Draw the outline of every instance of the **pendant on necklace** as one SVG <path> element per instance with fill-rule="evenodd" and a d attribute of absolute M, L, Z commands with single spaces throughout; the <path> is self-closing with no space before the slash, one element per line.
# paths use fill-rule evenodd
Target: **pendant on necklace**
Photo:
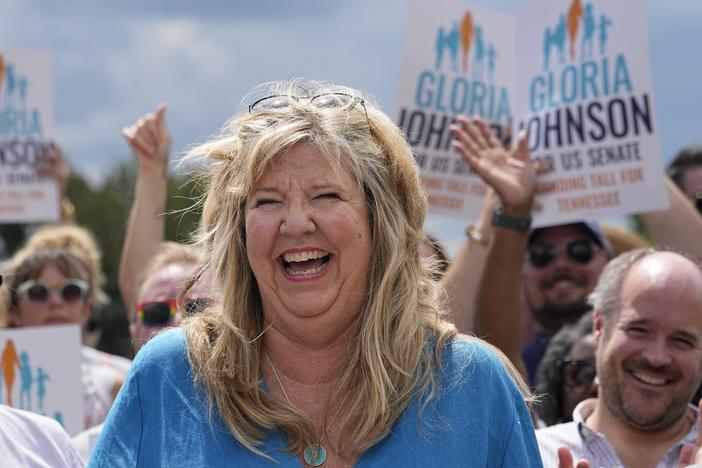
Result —
<path fill-rule="evenodd" d="M 327 454 L 325 448 L 319 444 L 310 443 L 306 448 L 303 455 L 305 462 L 309 465 L 315 467 L 321 466 L 326 460 Z"/>

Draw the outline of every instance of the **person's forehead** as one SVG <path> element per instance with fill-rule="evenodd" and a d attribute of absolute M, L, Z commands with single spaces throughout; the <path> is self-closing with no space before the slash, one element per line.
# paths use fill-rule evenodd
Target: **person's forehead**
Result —
<path fill-rule="evenodd" d="M 623 281 L 621 291 L 622 310 L 620 314 L 620 321 L 651 320 L 665 322 L 674 327 L 678 323 L 694 325 L 702 328 L 702 275 L 696 265 L 679 255 L 667 251 L 647 256 L 632 266 Z"/>
<path fill-rule="evenodd" d="M 532 238 L 531 243 L 558 243 L 569 239 L 578 238 L 583 238 L 592 239 L 592 235 L 586 228 L 581 225 L 563 225 L 561 226 L 556 226 L 540 229 Z"/>
<path fill-rule="evenodd" d="M 139 296 L 139 301 L 160 300 L 174 298 L 178 295 L 185 283 L 192 275 L 196 269 L 195 265 L 179 263 L 170 264 L 146 278 L 141 289 Z"/>

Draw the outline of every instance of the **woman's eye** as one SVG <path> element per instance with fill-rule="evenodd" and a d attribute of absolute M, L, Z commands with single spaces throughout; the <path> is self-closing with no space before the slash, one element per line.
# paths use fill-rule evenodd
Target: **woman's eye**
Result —
<path fill-rule="evenodd" d="M 259 200 L 255 200 L 254 207 L 258 207 L 266 205 L 271 205 L 277 203 L 278 203 L 278 201 L 273 199 L 257 199 Z"/>
<path fill-rule="evenodd" d="M 331 192 L 329 193 L 325 193 L 320 195 L 315 198 L 319 199 L 340 199 L 339 195 L 336 193 Z"/>

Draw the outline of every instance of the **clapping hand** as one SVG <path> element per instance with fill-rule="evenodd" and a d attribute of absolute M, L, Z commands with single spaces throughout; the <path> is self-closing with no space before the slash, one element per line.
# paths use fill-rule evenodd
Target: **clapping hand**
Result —
<path fill-rule="evenodd" d="M 483 119 L 477 118 L 471 120 L 463 116 L 458 116 L 456 124 L 451 127 L 454 140 L 453 145 L 462 157 L 484 181 L 496 191 L 502 202 L 503 206 L 519 207 L 528 212 L 531 208 L 536 187 L 537 164 L 531 160 L 528 148 L 526 134 L 522 131 L 518 137 L 516 149 L 508 151 L 495 136 Z"/>
<path fill-rule="evenodd" d="M 583 459 L 578 460 L 576 464 L 574 464 L 573 456 L 570 450 L 566 446 L 562 446 L 558 448 L 559 468 L 590 468 L 590 464 L 587 460 Z"/>
<path fill-rule="evenodd" d="M 700 419 L 702 416 L 702 400 L 699 401 L 698 408 L 698 413 L 697 420 L 698 424 L 697 437 L 694 444 L 686 443 L 681 450 L 678 465 L 681 468 L 694 464 L 694 466 L 702 466 L 702 420 Z"/>

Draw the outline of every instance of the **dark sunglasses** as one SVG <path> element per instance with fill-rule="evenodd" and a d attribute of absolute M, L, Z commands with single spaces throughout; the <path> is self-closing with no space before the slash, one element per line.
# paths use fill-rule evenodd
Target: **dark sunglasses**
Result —
<path fill-rule="evenodd" d="M 702 214 L 702 190 L 698 190 L 695 194 L 695 205 L 699 213 Z"/>
<path fill-rule="evenodd" d="M 17 296 L 26 296 L 29 300 L 35 302 L 48 302 L 51 291 L 57 291 L 64 302 L 71 303 L 83 299 L 87 296 L 89 289 L 88 283 L 80 279 L 67 279 L 59 288 L 48 288 L 45 284 L 32 280 L 26 281 L 20 284 L 17 288 Z"/>
<path fill-rule="evenodd" d="M 569 259 L 580 264 L 585 264 L 591 261 L 595 253 L 600 248 L 589 240 L 585 239 L 576 239 L 568 242 L 564 245 L 564 249 Z M 534 243 L 528 246 L 528 255 L 530 263 L 536 268 L 540 269 L 544 268 L 553 262 L 561 249 L 552 244 L 544 244 Z"/>
<path fill-rule="evenodd" d="M 594 360 L 580 360 L 567 357 L 558 361 L 557 364 L 560 369 L 563 379 L 563 385 L 568 388 L 577 387 L 585 387 L 591 385 L 596 375 L 596 365 Z"/>
<path fill-rule="evenodd" d="M 175 318 L 177 307 L 177 303 L 176 299 L 170 299 L 172 300 L 137 304 L 136 319 L 146 326 L 162 326 L 171 323 Z M 211 300 L 204 298 L 191 299 L 184 303 L 184 310 L 185 316 L 195 315 L 199 313 L 211 304 Z"/>

